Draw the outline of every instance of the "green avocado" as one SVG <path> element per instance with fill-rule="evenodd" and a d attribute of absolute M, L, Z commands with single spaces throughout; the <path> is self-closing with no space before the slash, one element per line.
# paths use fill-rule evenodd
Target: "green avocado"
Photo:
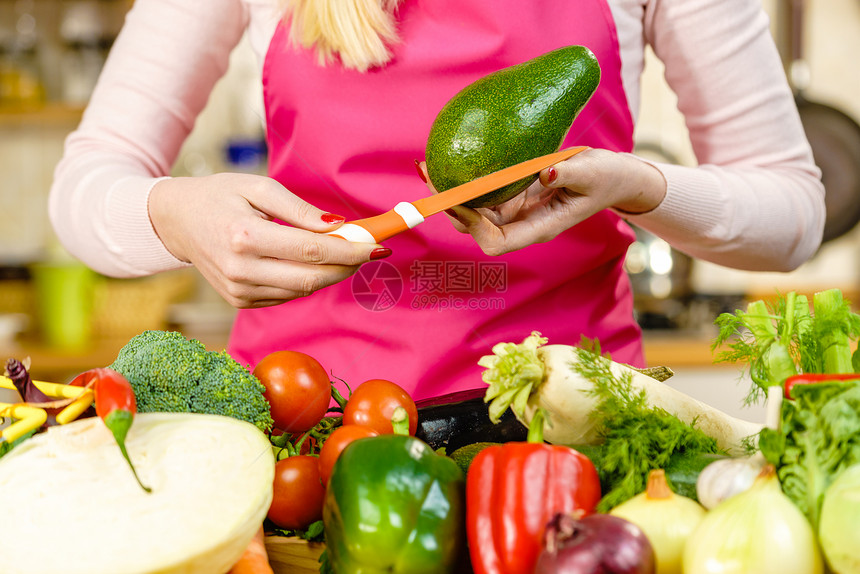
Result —
<path fill-rule="evenodd" d="M 437 191 L 443 191 L 520 162 L 557 151 L 576 117 L 594 93 L 600 81 L 600 68 L 594 55 L 587 47 L 574 45 L 554 50 L 530 60 L 489 74 L 462 89 L 445 104 L 435 119 L 427 139 L 425 158 L 428 174 Z M 488 207 L 500 204 L 521 192 L 537 179 L 536 174 L 465 203 L 469 207 Z"/>

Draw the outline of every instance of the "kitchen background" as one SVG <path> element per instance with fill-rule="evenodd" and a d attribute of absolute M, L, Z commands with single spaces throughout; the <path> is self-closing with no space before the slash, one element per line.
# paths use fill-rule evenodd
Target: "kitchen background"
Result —
<path fill-rule="evenodd" d="M 63 382 L 84 369 L 110 364 L 119 348 L 133 335 L 150 328 L 176 328 L 218 350 L 223 349 L 233 312 L 192 269 L 142 279 L 120 280 L 98 276 L 75 263 L 55 242 L 46 214 L 47 195 L 66 135 L 76 126 L 112 42 L 133 0 L 0 0 L 0 187 L 0 357 L 30 357 L 35 378 Z M 738 416 L 762 421 L 761 407 L 741 408 L 748 385 L 737 365 L 717 364 L 711 348 L 716 314 L 741 307 L 745 301 L 793 289 L 807 293 L 839 286 L 850 300 L 860 300 L 860 233 L 852 218 L 860 207 L 860 133 L 853 122 L 860 119 L 860 70 L 855 57 L 860 51 L 860 0 L 765 0 L 762 4 L 771 17 L 772 28 L 794 88 L 804 99 L 843 111 L 847 118 L 828 113 L 804 119 L 831 198 L 835 232 L 813 259 L 795 272 L 783 274 L 739 272 L 689 259 L 644 232 L 631 248 L 628 267 L 637 292 L 637 314 L 644 328 L 648 363 L 671 366 L 676 372 L 670 384 Z M 256 62 L 244 42 L 235 50 L 228 73 L 217 86 L 174 168 L 174 175 L 202 175 L 230 169 L 263 173 L 261 102 Z M 643 81 L 642 114 L 637 133 L 638 153 L 691 165 L 695 163 L 675 98 L 663 81 L 661 63 L 649 53 Z"/>

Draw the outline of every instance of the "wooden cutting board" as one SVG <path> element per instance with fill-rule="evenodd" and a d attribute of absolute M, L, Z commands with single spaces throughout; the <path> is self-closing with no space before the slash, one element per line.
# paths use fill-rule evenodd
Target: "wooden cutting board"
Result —
<path fill-rule="evenodd" d="M 311 543 L 298 538 L 275 536 L 267 536 L 265 542 L 270 564 L 275 574 L 319 574 L 318 558 L 325 547 L 324 543 Z"/>

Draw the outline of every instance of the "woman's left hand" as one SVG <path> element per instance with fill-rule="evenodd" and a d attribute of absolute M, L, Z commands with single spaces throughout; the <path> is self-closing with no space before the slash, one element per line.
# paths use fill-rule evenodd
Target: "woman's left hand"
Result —
<path fill-rule="evenodd" d="M 517 250 L 532 244 L 550 241 L 561 233 L 600 211 L 610 207 L 626 213 L 644 213 L 658 207 L 666 192 L 666 182 L 657 168 L 631 155 L 600 149 L 588 149 L 563 162 L 541 171 L 538 181 L 509 201 L 494 207 L 473 209 L 462 206 L 455 207 L 449 215 L 459 231 L 470 234 L 487 255 L 499 255 Z M 422 163 L 420 167 L 427 174 Z"/>

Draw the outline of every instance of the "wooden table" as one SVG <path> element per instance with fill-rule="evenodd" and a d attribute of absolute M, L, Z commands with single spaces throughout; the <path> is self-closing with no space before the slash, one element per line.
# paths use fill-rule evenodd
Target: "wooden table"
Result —
<path fill-rule="evenodd" d="M 318 574 L 320 566 L 318 560 L 320 555 L 325 547 L 323 543 L 310 543 L 298 538 L 292 538 L 273 536 L 267 536 L 265 542 L 270 564 L 276 574 Z"/>

